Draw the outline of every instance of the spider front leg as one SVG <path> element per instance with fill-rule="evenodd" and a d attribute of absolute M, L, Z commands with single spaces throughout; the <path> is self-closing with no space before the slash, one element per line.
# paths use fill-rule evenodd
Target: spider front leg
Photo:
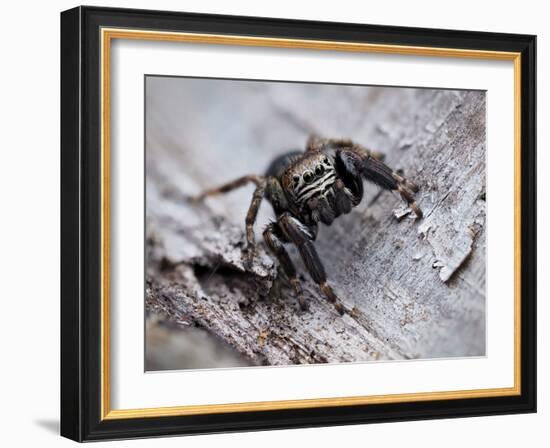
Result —
<path fill-rule="evenodd" d="M 349 149 L 342 149 L 338 151 L 337 156 L 348 172 L 355 176 L 362 176 L 367 180 L 372 182 L 388 190 L 398 191 L 403 199 L 415 213 L 418 218 L 422 218 L 423 214 L 421 209 L 417 204 L 414 198 L 414 194 L 419 190 L 418 186 L 412 182 L 407 180 L 394 171 L 383 162 L 373 156 L 366 150 L 357 145 Z"/>
<path fill-rule="evenodd" d="M 251 264 L 255 253 L 255 237 L 253 227 L 256 220 L 261 202 L 265 195 L 266 181 L 264 177 L 255 175 L 247 175 L 239 178 L 235 180 L 215 188 L 207 190 L 191 199 L 194 203 L 202 200 L 207 197 L 230 192 L 251 182 L 255 183 L 256 187 L 245 220 L 247 245 L 245 248 L 245 262 L 249 265 Z"/>
<path fill-rule="evenodd" d="M 302 289 L 299 281 L 297 277 L 296 269 L 283 245 L 283 236 L 277 223 L 270 223 L 265 229 L 263 233 L 264 241 L 271 252 L 276 256 L 283 271 L 287 277 L 290 283 L 293 288 L 299 303 L 301 310 L 308 310 L 308 305 L 302 294 Z"/>
<path fill-rule="evenodd" d="M 315 236 L 312 230 L 288 213 L 284 213 L 279 219 L 278 224 L 281 231 L 287 240 L 295 244 L 308 271 L 311 277 L 319 286 L 322 292 L 325 296 L 334 306 L 341 316 L 344 312 L 344 307 L 328 283 L 326 273 L 322 263 L 313 244 Z"/>
<path fill-rule="evenodd" d="M 254 228 L 254 224 L 256 221 L 259 209 L 260 206 L 265 194 L 266 182 L 262 178 L 262 181 L 258 183 L 253 195 L 245 220 L 247 244 L 245 251 L 246 263 L 251 266 L 256 250 Z"/>

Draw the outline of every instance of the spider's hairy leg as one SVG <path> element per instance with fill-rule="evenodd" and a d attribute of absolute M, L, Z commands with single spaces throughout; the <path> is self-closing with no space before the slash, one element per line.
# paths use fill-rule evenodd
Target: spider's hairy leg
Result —
<path fill-rule="evenodd" d="M 226 193 L 252 182 L 256 184 L 256 188 L 253 194 L 251 202 L 245 220 L 247 245 L 245 249 L 245 261 L 249 266 L 253 259 L 255 252 L 255 239 L 253 227 L 256 220 L 261 202 L 265 195 L 266 183 L 266 177 L 254 175 L 247 175 L 215 188 L 209 189 L 194 197 L 192 201 L 197 202 L 202 200 L 206 197 Z"/>
<path fill-rule="evenodd" d="M 265 229 L 263 233 L 263 237 L 266 244 L 270 250 L 277 258 L 282 269 L 294 290 L 301 309 L 306 310 L 308 309 L 308 305 L 302 294 L 302 289 L 298 279 L 295 267 L 290 258 L 283 244 L 281 231 L 276 223 L 270 223 Z"/>
<path fill-rule="evenodd" d="M 247 244 L 245 249 L 246 261 L 248 265 L 251 265 L 255 254 L 255 241 L 254 226 L 263 197 L 264 198 L 266 186 L 266 181 L 262 179 L 257 186 L 254 192 L 245 220 Z"/>
<path fill-rule="evenodd" d="M 190 199 L 194 202 L 198 202 L 204 199 L 209 196 L 213 196 L 226 193 L 246 185 L 249 183 L 254 183 L 257 187 L 261 185 L 265 180 L 264 176 L 252 175 L 246 175 L 224 184 L 217 187 L 206 190 L 195 196 Z"/>
<path fill-rule="evenodd" d="M 407 202 L 418 218 L 423 216 L 422 211 L 414 199 L 414 195 L 419 189 L 417 185 L 398 174 L 380 160 L 374 157 L 366 150 L 356 145 L 354 147 L 340 150 L 337 156 L 349 173 L 356 176 L 362 175 L 365 179 L 374 183 L 385 189 L 398 191 L 403 199 Z"/>
<path fill-rule="evenodd" d="M 397 190 L 401 196 L 408 204 L 415 213 L 418 218 L 422 218 L 423 214 L 421 209 L 417 204 L 414 198 L 414 193 L 418 192 L 419 189 L 417 185 L 412 182 L 407 180 L 395 172 L 384 163 L 372 157 L 368 157 L 365 161 L 363 173 L 366 179 L 371 181 L 387 189 L 393 190 Z"/>
<path fill-rule="evenodd" d="M 359 149 L 359 146 L 354 143 L 351 139 L 345 138 L 323 138 L 315 134 L 309 136 L 309 138 L 306 144 L 306 151 L 315 151 L 322 150 L 327 148 L 338 149 L 354 147 Z M 360 147 L 360 151 L 364 151 L 366 156 L 368 154 L 377 159 L 382 161 L 386 158 L 384 153 L 370 150 Z"/>
<path fill-rule="evenodd" d="M 288 213 L 284 213 L 279 219 L 278 224 L 286 239 L 287 239 L 297 246 L 305 265 L 312 278 L 319 286 L 322 292 L 329 301 L 331 301 L 341 316 L 344 312 L 344 307 L 328 283 L 326 273 L 322 263 L 313 244 L 315 236 L 312 230 Z"/>
<path fill-rule="evenodd" d="M 327 140 L 316 134 L 311 134 L 308 139 L 306 143 L 306 151 L 316 151 L 320 149 Z"/>

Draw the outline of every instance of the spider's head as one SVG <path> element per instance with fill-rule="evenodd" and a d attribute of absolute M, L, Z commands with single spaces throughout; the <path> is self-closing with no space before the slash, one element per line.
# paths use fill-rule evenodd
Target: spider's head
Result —
<path fill-rule="evenodd" d="M 300 203 L 309 199 L 314 196 L 324 193 L 336 181 L 336 173 L 332 162 L 328 156 L 320 152 L 308 154 L 289 167 L 283 175 L 283 187 L 296 201 Z"/>

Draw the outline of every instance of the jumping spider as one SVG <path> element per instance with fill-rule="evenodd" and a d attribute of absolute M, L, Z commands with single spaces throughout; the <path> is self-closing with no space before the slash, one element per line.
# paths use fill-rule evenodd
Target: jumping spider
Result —
<path fill-rule="evenodd" d="M 323 139 L 312 135 L 308 140 L 305 151 L 293 151 L 273 159 L 264 176 L 247 175 L 216 188 L 210 189 L 195 197 L 196 202 L 208 196 L 229 192 L 250 182 L 257 185 L 245 220 L 247 243 L 246 251 L 248 263 L 252 260 L 255 248 L 254 225 L 261 201 L 265 197 L 271 204 L 277 219 L 265 228 L 263 235 L 266 245 L 276 257 L 294 290 L 302 310 L 309 307 L 303 296 L 295 267 L 284 247 L 285 242 L 296 246 L 309 273 L 327 299 L 332 302 L 339 313 L 343 315 L 344 307 L 327 281 L 325 270 L 313 244 L 316 239 L 319 221 L 329 226 L 340 215 L 349 213 L 351 209 L 359 204 L 363 196 L 363 178 L 389 190 L 396 190 L 420 219 L 423 213 L 414 200 L 418 187 L 398 174 L 381 161 L 379 156 L 348 139 Z"/>

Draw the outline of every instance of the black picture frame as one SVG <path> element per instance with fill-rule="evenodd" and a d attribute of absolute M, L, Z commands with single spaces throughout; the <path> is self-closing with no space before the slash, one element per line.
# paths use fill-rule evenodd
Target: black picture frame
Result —
<path fill-rule="evenodd" d="M 91 7 L 78 7 L 61 13 L 61 421 L 61 435 L 79 441 L 305 427 L 536 412 L 536 78 L 536 36 L 525 35 L 322 22 Z M 321 40 L 511 52 L 521 53 L 521 311 L 521 394 L 511 396 L 279 410 L 101 420 L 101 264 L 100 241 L 101 228 L 100 141 L 100 31 L 101 27 L 140 29 L 312 40 Z"/>

